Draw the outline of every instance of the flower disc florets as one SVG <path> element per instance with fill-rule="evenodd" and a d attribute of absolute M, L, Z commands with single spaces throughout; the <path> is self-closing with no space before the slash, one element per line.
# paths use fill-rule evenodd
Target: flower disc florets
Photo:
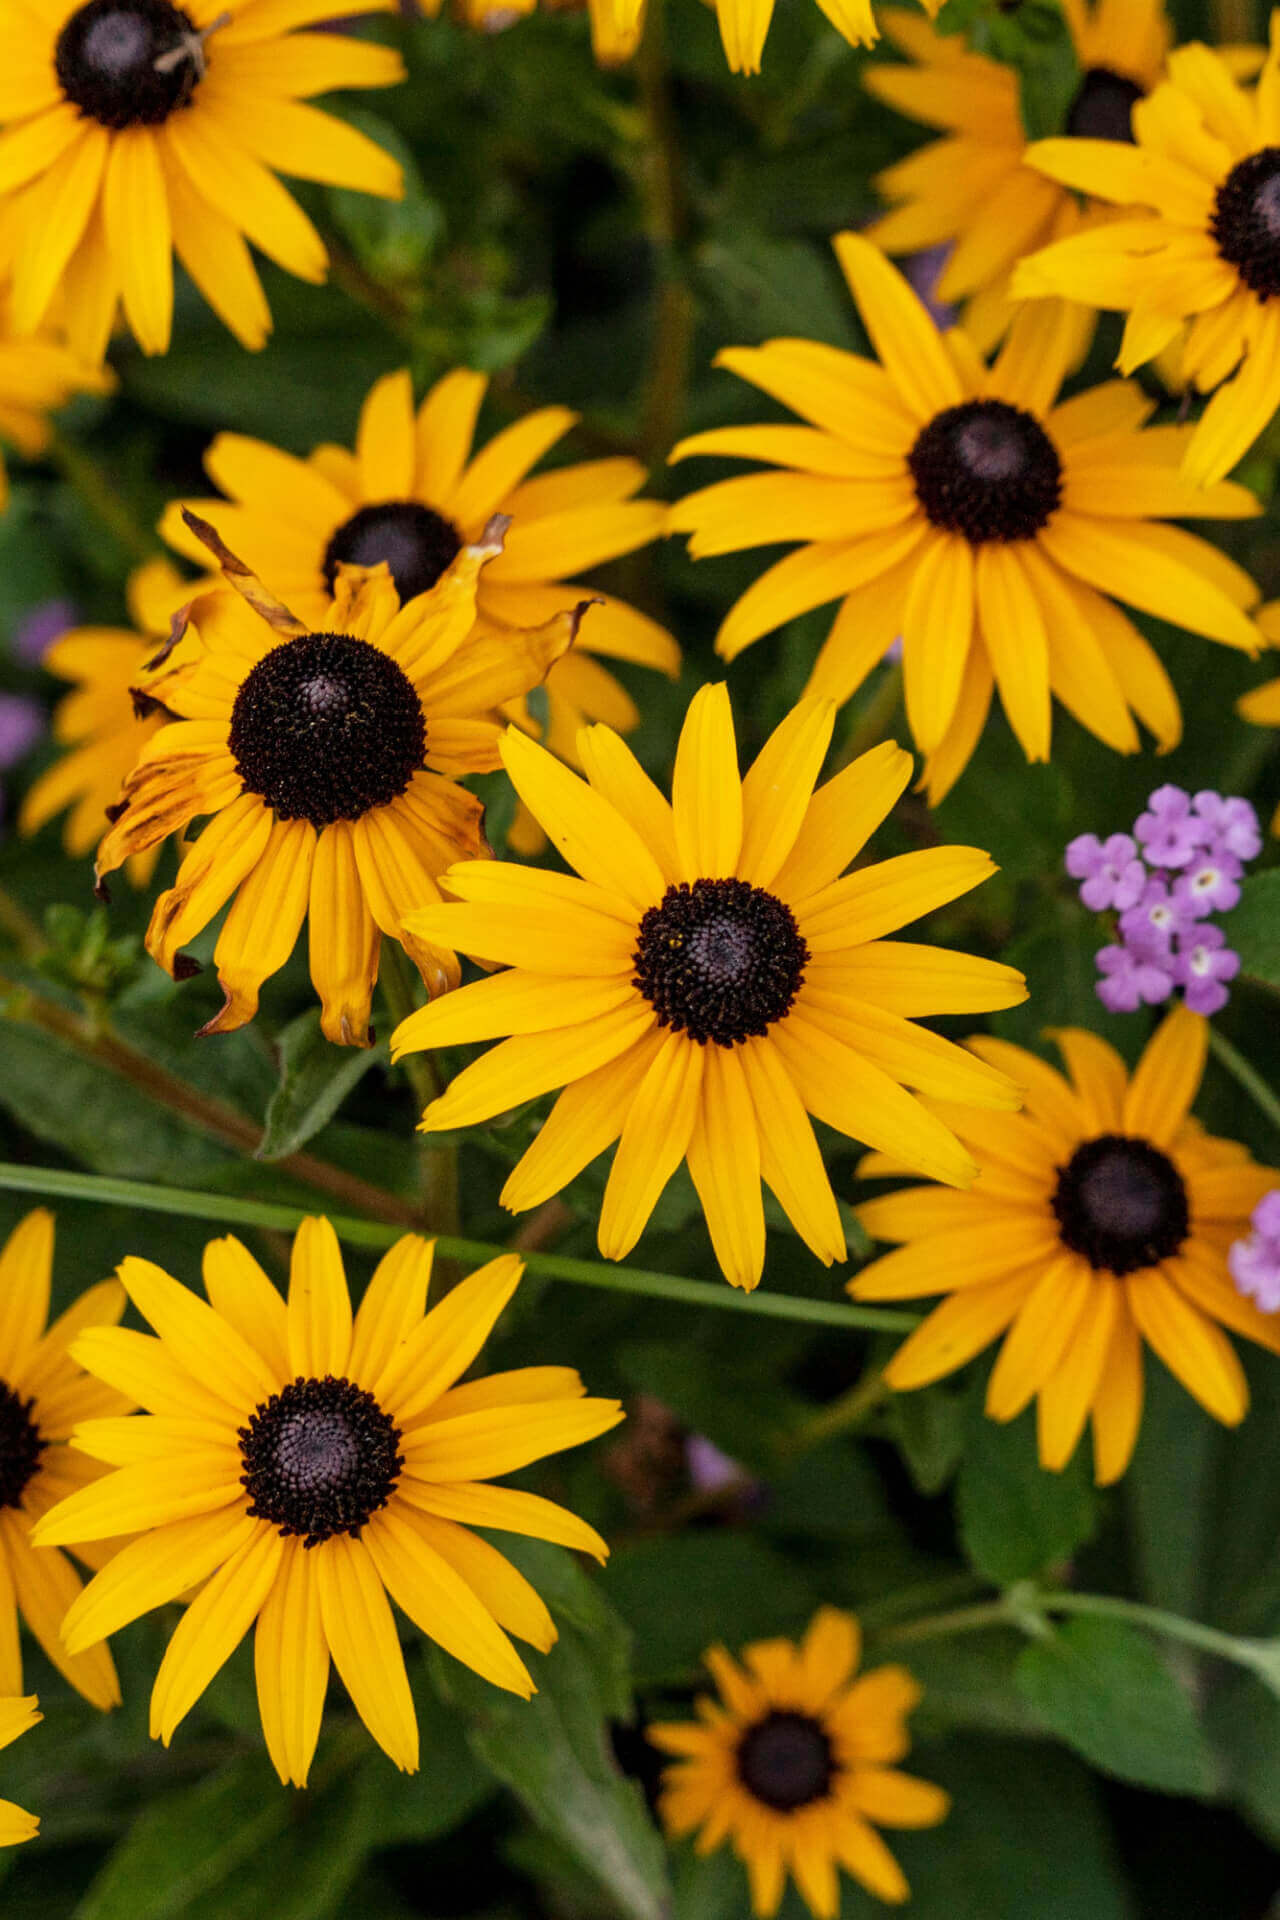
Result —
<path fill-rule="evenodd" d="M 327 1375 L 322 1379 L 298 1377 L 256 1408 L 247 1426 L 239 1431 L 244 1472 L 242 1482 L 251 1498 L 250 1515 L 275 1523 L 283 1535 L 301 1535 L 308 1549 L 339 1534 L 356 1536 L 390 1498 L 403 1465 L 399 1429 L 369 1393 L 347 1380 Z"/>
<path fill-rule="evenodd" d="M 1131 116 L 1134 105 L 1145 97 L 1143 88 L 1130 78 L 1106 67 L 1094 67 L 1086 71 L 1066 116 L 1064 131 L 1070 137 L 1100 139 L 1134 143 Z"/>
<path fill-rule="evenodd" d="M 345 634 L 308 634 L 272 649 L 246 676 L 234 703 L 227 744 L 247 789 L 259 795 L 280 819 L 304 818 L 318 829 L 343 819 L 354 820 L 404 793 L 425 755 L 426 731 L 420 701 L 405 673 L 387 654 L 368 642 Z"/>
<path fill-rule="evenodd" d="M 1252 154 L 1235 165 L 1217 190 L 1210 228 L 1221 258 L 1236 269 L 1244 283 L 1263 300 L 1280 292 L 1280 147 L 1269 147 Z"/>
<path fill-rule="evenodd" d="M 999 400 L 973 400 L 940 412 L 922 429 L 907 458 L 920 506 L 934 525 L 961 535 L 972 544 L 1030 539 L 1046 525 L 1061 501 L 1062 467 L 1056 449 L 1039 421 L 1027 411 Z"/>
<path fill-rule="evenodd" d="M 84 115 L 117 132 L 135 126 L 159 126 L 176 110 L 188 104 L 202 70 L 202 42 L 190 14 L 166 0 L 91 0 L 71 15 L 57 38 L 54 67 L 65 98 Z"/>
<path fill-rule="evenodd" d="M 827 1795 L 835 1768 L 830 1741 L 822 1726 L 808 1715 L 790 1711 L 776 1711 L 747 1729 L 737 1749 L 736 1764 L 740 1781 L 754 1798 L 778 1812 L 791 1812 Z"/>
<path fill-rule="evenodd" d="M 810 953 L 789 908 L 773 895 L 738 879 L 702 879 L 669 887 L 659 905 L 646 911 L 638 930 L 633 983 L 656 1010 L 660 1024 L 685 1033 L 700 1046 L 710 1040 L 725 1048 L 763 1034 L 788 1012 L 801 984 Z"/>
<path fill-rule="evenodd" d="M 27 1486 L 37 1470 L 45 1445 L 32 1416 L 35 1400 L 22 1400 L 5 1382 L 0 1382 L 0 1508 L 17 1507 Z"/>
<path fill-rule="evenodd" d="M 1185 1183 L 1171 1159 L 1144 1139 L 1104 1134 L 1080 1146 L 1060 1172 L 1051 1203 L 1064 1245 L 1086 1258 L 1094 1269 L 1122 1277 L 1175 1255 L 1188 1237 L 1190 1219 Z"/>
<path fill-rule="evenodd" d="M 370 567 L 386 562 L 402 604 L 429 590 L 436 584 L 462 549 L 463 537 L 448 519 L 416 501 L 394 501 L 362 507 L 340 526 L 329 541 L 323 561 L 323 574 L 331 592 L 335 585 L 339 563 Z"/>

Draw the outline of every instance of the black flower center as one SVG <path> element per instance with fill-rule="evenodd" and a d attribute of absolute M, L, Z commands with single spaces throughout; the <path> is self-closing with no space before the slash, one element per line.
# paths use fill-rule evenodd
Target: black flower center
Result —
<path fill-rule="evenodd" d="M 414 501 L 394 501 L 363 507 L 336 530 L 324 554 L 323 573 L 331 592 L 334 587 L 339 563 L 371 567 L 385 561 L 389 568 L 402 605 L 434 586 L 461 550 L 463 539 L 452 523 L 428 507 Z"/>
<path fill-rule="evenodd" d="M 972 544 L 1030 539 L 1045 526 L 1061 501 L 1062 468 L 1057 451 L 1043 427 L 1029 412 L 999 400 L 979 400 L 946 409 L 924 426 L 907 458 L 920 506 L 934 525 L 961 535 Z"/>
<path fill-rule="evenodd" d="M 304 818 L 318 829 L 341 819 L 353 820 L 403 794 L 425 756 L 426 728 L 419 697 L 401 668 L 376 646 L 351 636 L 322 633 L 307 635 L 273 648 L 245 677 L 233 707 L 228 744 L 246 788 L 258 794 L 281 819 Z"/>
<path fill-rule="evenodd" d="M 188 105 L 204 68 L 203 42 L 188 12 L 166 0 L 91 0 L 72 14 L 58 36 L 55 53 L 56 74 L 65 98 L 85 115 L 114 130 L 162 124 L 176 109 Z"/>
<path fill-rule="evenodd" d="M 1270 147 L 1255 152 L 1234 166 L 1218 188 L 1210 228 L 1221 258 L 1236 269 L 1244 283 L 1263 300 L 1280 292 L 1280 147 Z"/>
<path fill-rule="evenodd" d="M 1145 97 L 1143 89 L 1132 79 L 1105 67 L 1087 69 L 1067 114 L 1064 132 L 1070 136 L 1132 143 L 1134 138 L 1131 121 L 1132 107 Z"/>
<path fill-rule="evenodd" d="M 752 1797 L 779 1812 L 790 1812 L 826 1795 L 834 1774 L 834 1762 L 830 1742 L 822 1727 L 809 1716 L 795 1712 L 775 1712 L 746 1731 L 737 1750 L 737 1769 L 740 1780 Z"/>
<path fill-rule="evenodd" d="M 1096 1271 L 1108 1271 L 1119 1277 L 1153 1265 L 1177 1253 L 1189 1233 L 1190 1220 L 1186 1189 L 1178 1170 L 1166 1155 L 1141 1138 L 1106 1134 L 1080 1146 L 1058 1174 L 1058 1183 L 1051 1202 L 1064 1245 L 1085 1257 Z"/>
<path fill-rule="evenodd" d="M 306 1549 L 340 1534 L 356 1536 L 393 1494 L 402 1465 L 399 1429 L 370 1394 L 348 1380 L 327 1375 L 323 1379 L 298 1377 L 256 1408 L 247 1426 L 239 1430 L 244 1485 L 252 1501 L 248 1513 L 277 1525 L 283 1535 L 303 1536 Z"/>
<path fill-rule="evenodd" d="M 762 1034 L 787 1013 L 802 982 L 810 952 L 788 907 L 774 896 L 739 879 L 704 879 L 669 887 L 659 905 L 648 910 L 639 924 L 633 982 L 656 1010 L 660 1025 L 686 1032 L 699 1046 L 710 1040 L 725 1048 Z"/>
<path fill-rule="evenodd" d="M 33 1417 L 34 1399 L 23 1401 L 7 1384 L 0 1382 L 0 1509 L 18 1506 L 25 1489 L 36 1472 L 45 1446 Z"/>

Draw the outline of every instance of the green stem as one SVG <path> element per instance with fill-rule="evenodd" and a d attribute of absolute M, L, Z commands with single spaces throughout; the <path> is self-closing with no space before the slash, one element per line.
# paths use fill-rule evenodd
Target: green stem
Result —
<path fill-rule="evenodd" d="M 1087 1615 L 1117 1619 L 1189 1645 L 1233 1663 L 1253 1667 L 1256 1661 L 1250 1656 L 1251 1643 L 1208 1626 L 1142 1603 L 1117 1597 L 1063 1591 L 1036 1595 L 1036 1603 L 1044 1612 Z"/>
<path fill-rule="evenodd" d="M 696 316 L 694 302 L 684 276 L 681 250 L 688 230 L 688 210 L 676 116 L 673 106 L 665 54 L 663 10 L 659 0 L 651 0 L 636 66 L 643 131 L 638 170 L 646 230 L 655 252 L 659 282 L 655 323 L 639 436 L 640 455 L 651 465 L 664 461 L 682 425 Z"/>
<path fill-rule="evenodd" d="M 700 1281 L 644 1270 L 619 1267 L 531 1251 L 523 1256 L 528 1269 L 546 1278 L 608 1291 L 666 1299 L 681 1304 L 839 1328 L 906 1332 L 916 1324 L 916 1317 L 890 1310 L 803 1299 L 767 1292 L 743 1293 L 722 1283 Z M 192 1219 L 293 1233 L 306 1215 L 305 1209 L 235 1196 L 181 1189 L 59 1169 L 0 1163 L 0 1189 L 185 1216 Z M 383 1222 L 329 1214 L 335 1233 L 350 1244 L 380 1250 L 395 1242 L 403 1229 Z M 439 1256 L 482 1264 L 510 1250 L 496 1245 L 442 1235 L 436 1241 Z"/>
<path fill-rule="evenodd" d="M 135 564 L 155 558 L 160 549 L 159 539 L 136 518 L 124 497 L 113 485 L 110 479 L 84 450 L 64 438 L 54 429 L 45 449 L 45 456 L 80 497 L 93 515 L 116 539 Z"/>
<path fill-rule="evenodd" d="M 1280 1132 L 1280 1098 L 1263 1078 L 1216 1026 L 1209 1026 L 1209 1046 L 1218 1061 L 1235 1079 L 1273 1126 Z"/>
<path fill-rule="evenodd" d="M 789 1453 L 806 1451 L 831 1439 L 858 1429 L 891 1392 L 879 1368 L 867 1372 L 850 1388 L 787 1437 L 784 1450 Z"/>
<path fill-rule="evenodd" d="M 936 1638 L 996 1627 L 1017 1624 L 1017 1617 L 1006 1597 L 947 1611 L 885 1628 L 876 1634 L 877 1647 L 913 1644 Z"/>
<path fill-rule="evenodd" d="M 0 929 L 8 934 L 18 952 L 24 960 L 34 959 L 45 951 L 48 944 L 38 924 L 7 890 L 0 889 Z"/>

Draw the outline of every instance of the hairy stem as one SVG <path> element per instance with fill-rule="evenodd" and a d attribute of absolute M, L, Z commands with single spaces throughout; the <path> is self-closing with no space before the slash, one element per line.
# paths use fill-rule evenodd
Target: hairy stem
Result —
<path fill-rule="evenodd" d="M 1217 1027 L 1209 1025 L 1209 1048 L 1221 1065 L 1232 1075 L 1273 1127 L 1280 1131 L 1280 1097 Z"/>

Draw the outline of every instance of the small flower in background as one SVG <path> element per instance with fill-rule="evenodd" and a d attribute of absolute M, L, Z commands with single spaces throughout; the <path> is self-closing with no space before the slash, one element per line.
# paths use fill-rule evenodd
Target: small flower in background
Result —
<path fill-rule="evenodd" d="M 8 1746 L 42 1719 L 35 1696 L 0 1698 L 0 1749 Z M 34 1838 L 39 1831 L 39 1819 L 8 1800 L 0 1799 L 0 1847 L 12 1846 Z"/>
<path fill-rule="evenodd" d="M 24 665 L 39 665 L 47 647 L 79 622 L 79 613 L 74 603 L 67 598 L 55 598 L 38 604 L 19 621 L 12 636 L 11 648 L 14 658 Z"/>
<path fill-rule="evenodd" d="M 1280 1312 L 1280 1189 L 1273 1189 L 1261 1199 L 1253 1212 L 1251 1220 L 1252 1232 L 1246 1237 L 1235 1241 L 1229 1249 L 1228 1262 L 1231 1275 L 1240 1293 L 1254 1300 L 1264 1313 Z"/>
<path fill-rule="evenodd" d="M 20 763 L 32 749 L 45 731 L 46 717 L 44 710 L 38 702 L 24 695 L 0 693 L 0 773 L 7 771 Z M 4 792 L 0 787 L 0 822 L 4 818 L 6 810 Z"/>
<path fill-rule="evenodd" d="M 1097 954 L 1099 1000 L 1113 1013 L 1132 1012 L 1140 1005 L 1161 1005 L 1178 988 L 1192 1012 L 1214 1014 L 1228 1003 L 1227 983 L 1239 972 L 1240 960 L 1210 916 L 1233 909 L 1239 903 L 1244 865 L 1261 851 L 1262 837 L 1256 813 L 1249 801 L 1204 790 L 1194 794 L 1167 783 L 1154 791 L 1130 834 L 1113 834 L 1103 843 L 1093 833 L 1075 837 L 1066 847 L 1065 870 L 1081 883 L 1080 899 L 1092 912 L 1117 911 L 1120 943 L 1106 945 Z"/>
<path fill-rule="evenodd" d="M 268 1753 L 283 1782 L 305 1787 L 321 1725 L 331 1660 L 371 1735 L 402 1771 L 417 1770 L 419 1733 L 391 1600 L 420 1630 L 493 1684 L 528 1699 L 536 1688 L 508 1634 L 546 1651 L 558 1636 L 547 1607 L 526 1579 L 472 1526 L 544 1539 L 605 1559 L 608 1549 L 594 1529 L 548 1499 L 488 1482 L 610 1430 L 623 1416 L 617 1401 L 590 1397 L 572 1368 L 525 1368 L 459 1384 L 521 1280 L 521 1260 L 504 1254 L 469 1276 L 426 1314 L 433 1243 L 407 1234 L 384 1255 L 353 1317 L 339 1243 L 327 1219 L 304 1220 L 294 1241 L 287 1301 L 242 1244 L 230 1236 L 205 1247 L 203 1300 L 150 1262 L 128 1257 L 119 1268 L 123 1288 L 159 1337 L 112 1329 L 83 1334 L 72 1350 L 100 1381 L 135 1381 L 144 1415 L 87 1420 L 76 1432 L 88 1452 L 118 1469 L 60 1503 L 42 1521 L 42 1546 L 134 1534 L 65 1614 L 63 1637 L 82 1659 L 123 1625 L 200 1587 L 172 1634 L 151 1698 L 151 1734 L 165 1744 L 247 1632 L 254 1627 L 258 1700 Z"/>
<path fill-rule="evenodd" d="M 721 1697 L 696 1699 L 697 1722 L 661 1722 L 646 1729 L 651 1744 L 676 1757 L 664 1770 L 659 1807 L 664 1826 L 676 1838 L 701 1829 L 696 1848 L 706 1854 L 727 1838 L 748 1872 L 753 1913 L 768 1919 L 780 1906 L 789 1872 L 816 1920 L 831 1920 L 840 1909 L 839 1867 L 880 1900 L 898 1904 L 910 1894 L 903 1872 L 876 1828 L 927 1828 L 945 1819 L 951 1803 L 945 1790 L 893 1767 L 910 1749 L 905 1719 L 922 1697 L 919 1685 L 903 1666 L 884 1666 L 854 1679 L 861 1652 L 860 1624 L 852 1616 L 825 1606 L 814 1617 L 800 1643 L 782 1639 L 752 1643 L 735 1660 L 722 1646 L 711 1647 L 703 1657 Z"/>

